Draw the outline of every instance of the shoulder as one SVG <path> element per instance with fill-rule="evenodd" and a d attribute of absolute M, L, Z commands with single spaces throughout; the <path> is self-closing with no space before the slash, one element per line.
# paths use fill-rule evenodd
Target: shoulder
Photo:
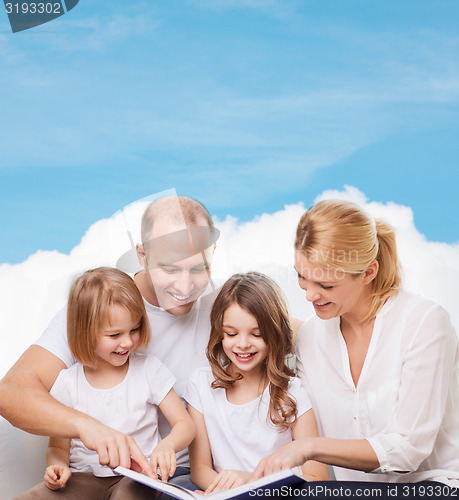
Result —
<path fill-rule="evenodd" d="M 203 383 L 208 384 L 210 385 L 214 379 L 211 369 L 209 366 L 205 366 L 207 367 L 200 367 L 194 370 L 190 378 L 190 383 L 195 383 L 193 384 L 199 385 Z"/>
<path fill-rule="evenodd" d="M 400 290 L 398 294 L 392 298 L 386 303 L 378 314 L 378 316 L 387 317 L 387 321 L 393 321 L 399 324 L 403 324 L 409 329 L 416 330 L 423 327 L 423 325 L 429 325 L 429 327 L 441 330 L 449 330 L 453 329 L 449 313 L 439 304 L 433 300 L 412 292 L 404 290 Z"/>
<path fill-rule="evenodd" d="M 187 402 L 197 410 L 202 413 L 204 413 L 204 409 L 207 407 L 209 402 L 212 397 L 211 383 L 213 379 L 210 367 L 203 367 L 201 368 L 197 368 L 192 374 L 189 380 L 186 388 L 184 397 Z"/>
<path fill-rule="evenodd" d="M 301 396 L 306 395 L 306 392 L 301 383 L 301 382 L 300 378 L 295 376 L 296 377 L 291 377 L 288 386 L 288 391 L 292 396 L 297 397 L 297 395 Z"/>
<path fill-rule="evenodd" d="M 84 374 L 84 368 L 80 363 L 76 363 L 69 368 L 64 369 L 60 371 L 53 385 L 50 390 L 50 394 L 55 398 L 64 394 L 64 392 L 69 391 L 69 393 L 76 393 L 79 391 L 75 388 L 78 386 L 80 380 L 80 376 Z"/>
<path fill-rule="evenodd" d="M 298 414 L 300 416 L 311 408 L 311 403 L 307 392 L 301 384 L 301 380 L 297 377 L 291 377 L 288 388 L 288 392 L 291 397 L 293 397 L 296 402 Z"/>
<path fill-rule="evenodd" d="M 319 342 L 329 341 L 332 337 L 331 332 L 339 332 L 339 318 L 333 318 L 325 320 L 318 318 L 315 314 L 307 318 L 299 330 L 297 340 L 297 350 L 310 349 L 312 344 Z M 324 334 L 328 332 L 328 336 Z"/>
<path fill-rule="evenodd" d="M 67 305 L 57 312 L 39 338 L 33 344 L 42 347 L 56 356 L 68 367 L 74 364 L 76 361 L 73 356 L 68 345 L 67 336 Z"/>

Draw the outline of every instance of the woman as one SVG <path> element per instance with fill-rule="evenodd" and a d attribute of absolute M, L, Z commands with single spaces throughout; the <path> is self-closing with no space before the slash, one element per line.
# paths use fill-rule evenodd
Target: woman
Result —
<path fill-rule="evenodd" d="M 337 480 L 398 482 L 437 481 L 459 487 L 459 360 L 458 341 L 447 312 L 434 302 L 402 289 L 394 232 L 388 225 L 370 218 L 359 206 L 343 201 L 330 200 L 320 202 L 305 213 L 298 224 L 295 246 L 295 265 L 300 287 L 306 291 L 306 299 L 312 303 L 316 314 L 300 329 L 297 347 L 298 368 L 301 379 L 310 396 L 321 437 L 301 439 L 288 444 L 260 462 L 254 474 L 255 478 L 311 459 L 333 465 Z"/>

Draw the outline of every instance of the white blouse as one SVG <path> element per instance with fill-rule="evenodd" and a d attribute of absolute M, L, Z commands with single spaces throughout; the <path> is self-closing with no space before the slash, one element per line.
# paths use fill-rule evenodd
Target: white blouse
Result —
<path fill-rule="evenodd" d="M 309 319 L 300 329 L 297 347 L 297 359 L 299 375 L 310 397 L 321 436 L 330 438 L 367 439 L 377 455 L 380 467 L 369 473 L 334 466 L 335 477 L 340 480 L 402 482 L 433 480 L 459 487 L 459 353 L 458 340 L 447 312 L 437 304 L 420 296 L 401 290 L 396 296 L 388 300 L 376 317 L 372 337 L 357 386 L 352 379 L 347 348 L 341 333 L 339 317 L 323 321 L 316 316 Z"/>

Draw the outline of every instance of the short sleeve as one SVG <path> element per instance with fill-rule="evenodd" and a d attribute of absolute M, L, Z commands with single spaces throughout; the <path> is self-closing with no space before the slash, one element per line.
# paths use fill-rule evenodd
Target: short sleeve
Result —
<path fill-rule="evenodd" d="M 203 384 L 208 382 L 204 380 L 203 374 L 203 370 L 201 368 L 197 368 L 192 374 L 188 383 L 187 387 L 185 391 L 184 399 L 199 412 L 203 414 L 201 399 L 199 389 Z"/>
<path fill-rule="evenodd" d="M 69 367 L 76 363 L 76 361 L 72 354 L 67 342 L 67 307 L 63 307 L 53 318 L 38 340 L 33 344 L 44 348 L 56 356 L 64 362 L 67 367 Z"/>
<path fill-rule="evenodd" d="M 144 355 L 146 359 L 144 365 L 145 376 L 149 385 L 150 391 L 150 395 L 148 402 L 155 405 L 159 405 L 175 384 L 176 380 L 168 368 L 154 356 Z"/>
<path fill-rule="evenodd" d="M 297 377 L 292 377 L 289 383 L 289 394 L 295 399 L 297 406 L 297 417 L 299 417 L 305 413 L 312 408 L 311 402 L 305 389 L 302 387 L 300 379 Z"/>
<path fill-rule="evenodd" d="M 72 408 L 75 406 L 75 399 L 77 394 L 76 383 L 76 372 L 77 364 L 72 367 L 73 368 L 61 370 L 53 385 L 50 390 L 50 395 L 62 404 Z"/>

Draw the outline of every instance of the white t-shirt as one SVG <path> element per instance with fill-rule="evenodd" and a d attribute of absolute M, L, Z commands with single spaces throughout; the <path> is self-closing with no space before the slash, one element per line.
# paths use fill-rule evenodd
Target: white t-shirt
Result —
<path fill-rule="evenodd" d="M 293 440 L 291 428 L 281 432 L 272 423 L 267 421 L 270 396 L 268 386 L 260 397 L 246 404 L 236 405 L 227 401 L 225 388 L 212 389 L 211 384 L 214 379 L 210 367 L 197 369 L 190 379 L 185 396 L 187 402 L 203 415 L 211 448 L 214 468 L 217 472 L 227 469 L 253 471 L 261 459 Z M 300 379 L 292 378 L 289 384 L 289 394 L 294 397 L 297 403 L 298 417 L 310 409 L 311 405 L 306 392 L 301 386 Z"/>
<path fill-rule="evenodd" d="M 106 425 L 133 437 L 145 456 L 150 457 L 153 450 L 160 440 L 158 429 L 158 406 L 174 385 L 175 379 L 167 368 L 156 357 L 134 353 L 130 355 L 128 371 L 123 381 L 111 389 L 97 389 L 90 385 L 85 376 L 83 365 L 78 363 L 67 369 L 61 371 L 50 392 L 52 396 L 66 406 L 73 408 L 95 418 Z M 72 471 L 83 472 L 91 472 L 97 476 L 110 476 L 114 475 L 110 468 L 100 465 L 97 453 L 86 448 L 79 439 L 71 440 L 70 456 L 70 467 Z"/>
<path fill-rule="evenodd" d="M 174 389 L 185 405 L 183 396 L 188 380 L 195 369 L 202 366 L 208 366 L 207 358 L 205 353 L 210 333 L 210 312 L 214 301 L 221 287 L 217 287 L 199 298 L 189 313 L 179 316 L 174 316 L 163 309 L 144 302 L 151 329 L 152 338 L 145 352 L 156 356 L 172 373 L 176 379 Z M 51 352 L 59 358 L 69 367 L 76 362 L 69 348 L 67 340 L 67 309 L 65 306 L 52 320 L 41 336 L 35 343 Z M 159 418 L 159 427 L 161 436 L 165 437 L 170 431 L 170 426 L 160 411 Z M 181 466 L 189 466 L 189 462 L 187 448 L 177 454 L 177 464 Z"/>
<path fill-rule="evenodd" d="M 321 436 L 330 438 L 367 439 L 378 457 L 380 467 L 370 473 L 334 467 L 335 476 L 339 480 L 406 482 L 435 480 L 459 487 L 459 357 L 458 340 L 447 313 L 443 308 L 426 298 L 401 290 L 396 296 L 388 300 L 376 317 L 372 337 L 357 386 L 352 381 L 347 348 L 340 330 L 340 318 L 322 320 L 314 315 L 300 329 L 297 343 L 298 371 L 311 400 Z"/>

